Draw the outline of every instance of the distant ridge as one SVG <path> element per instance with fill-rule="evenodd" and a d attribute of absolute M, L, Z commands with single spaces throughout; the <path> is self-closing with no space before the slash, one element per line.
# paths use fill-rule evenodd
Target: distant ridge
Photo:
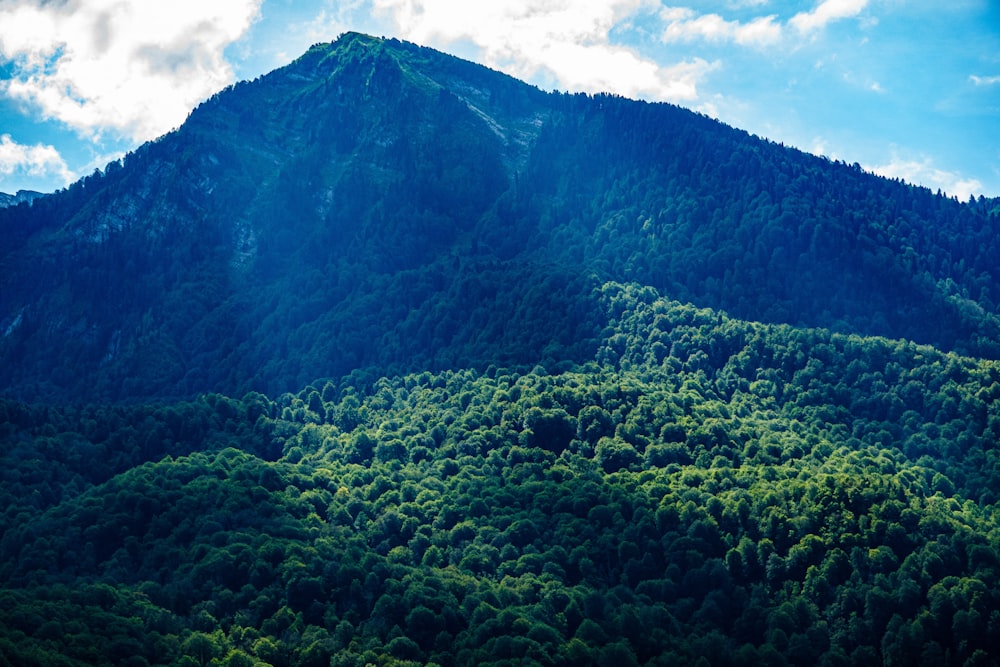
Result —
<path fill-rule="evenodd" d="M 43 195 L 43 193 L 27 190 L 19 190 L 13 195 L 1 192 L 0 193 L 0 208 L 16 205 L 23 202 L 29 202 Z"/>

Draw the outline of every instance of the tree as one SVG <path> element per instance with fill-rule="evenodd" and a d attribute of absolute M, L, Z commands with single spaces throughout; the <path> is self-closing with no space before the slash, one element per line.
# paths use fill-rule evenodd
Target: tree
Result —
<path fill-rule="evenodd" d="M 614 438 L 604 437 L 599 440 L 595 449 L 595 459 L 606 472 L 613 472 L 629 468 L 639 462 L 639 455 L 633 445 Z"/>
<path fill-rule="evenodd" d="M 184 653 L 194 658 L 200 667 L 205 667 L 211 660 L 220 656 L 223 652 L 223 648 L 222 644 L 216 636 L 199 631 L 191 633 L 184 641 L 182 645 L 182 649 Z"/>
<path fill-rule="evenodd" d="M 524 413 L 521 442 L 526 446 L 537 447 L 558 453 L 565 449 L 576 434 L 577 430 L 577 422 L 562 409 L 552 409 L 546 410 L 536 407 L 531 407 Z"/>

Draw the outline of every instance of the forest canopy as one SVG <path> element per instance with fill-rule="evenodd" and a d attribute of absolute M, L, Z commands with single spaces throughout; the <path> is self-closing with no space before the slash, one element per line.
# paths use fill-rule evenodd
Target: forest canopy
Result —
<path fill-rule="evenodd" d="M 293 665 L 438 664 L 800 664 L 996 664 L 990 639 L 1000 628 L 1000 526 L 997 515 L 1000 370 L 996 365 L 900 341 L 746 322 L 663 298 L 646 286 L 606 283 L 597 296 L 612 324 L 593 361 L 565 371 L 463 370 L 385 377 L 359 387 L 350 378 L 313 384 L 292 395 L 206 396 L 186 403 L 68 408 L 1 402 L 4 456 L 0 659 L 7 664 Z"/>

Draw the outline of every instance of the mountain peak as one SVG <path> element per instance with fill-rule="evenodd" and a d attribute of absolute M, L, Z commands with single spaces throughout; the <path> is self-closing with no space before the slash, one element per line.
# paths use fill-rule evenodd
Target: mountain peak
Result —
<path fill-rule="evenodd" d="M 548 93 L 485 67 L 414 44 L 349 32 L 333 42 L 315 45 L 290 65 L 221 92 L 197 108 L 182 127 L 64 190 L 25 207 L 0 208 L 0 385 L 15 396 L 131 398 L 193 395 L 205 391 L 284 391 L 314 380 L 371 368 L 382 374 L 422 369 L 571 363 L 590 358 L 605 325 L 595 305 L 596 288 L 607 281 L 632 282 L 746 319 L 907 338 L 970 354 L 1000 357 L 1000 276 L 993 258 L 1000 255 L 1000 220 L 995 214 L 763 141 L 676 106 L 613 97 Z"/>
<path fill-rule="evenodd" d="M 336 39 L 330 42 L 321 42 L 313 44 L 305 53 L 287 66 L 293 68 L 304 65 L 313 66 L 328 59 L 343 59 L 352 55 L 357 56 L 365 54 L 371 55 L 380 51 L 387 40 L 358 32 L 345 32 Z"/>

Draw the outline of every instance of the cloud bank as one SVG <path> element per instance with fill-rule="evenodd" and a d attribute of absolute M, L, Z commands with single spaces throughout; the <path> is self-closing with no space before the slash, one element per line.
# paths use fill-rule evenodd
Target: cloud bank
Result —
<path fill-rule="evenodd" d="M 470 43 L 480 50 L 485 64 L 524 79 L 549 78 L 561 87 L 582 92 L 612 91 L 628 96 L 677 101 L 695 100 L 699 79 L 717 65 L 697 58 L 664 66 L 651 59 L 642 57 L 636 50 L 612 43 L 611 30 L 638 12 L 653 12 L 659 3 L 645 0 L 611 0 L 602 4 L 586 0 L 514 0 L 510 2 L 469 2 L 450 0 L 373 0 L 376 11 L 389 16 L 399 37 L 425 44 Z"/>
<path fill-rule="evenodd" d="M 910 183 L 920 184 L 932 189 L 939 189 L 944 193 L 964 201 L 972 195 L 982 192 L 983 186 L 979 179 L 963 177 L 959 174 L 936 167 L 930 157 L 922 156 L 918 158 L 900 155 L 898 150 L 892 149 L 890 161 L 882 165 L 868 166 L 864 167 L 877 174 L 891 178 L 899 178 Z"/>
<path fill-rule="evenodd" d="M 35 0 L 10 0 L 0 3 L 0 56 L 13 63 L 11 77 L 0 83 L 2 93 L 93 140 L 108 132 L 137 141 L 149 140 L 180 124 L 194 105 L 234 80 L 233 71 L 222 51 L 245 33 L 259 12 L 260 0 L 174 0 L 170 2 L 110 0 L 71 0 L 38 4 Z"/>

